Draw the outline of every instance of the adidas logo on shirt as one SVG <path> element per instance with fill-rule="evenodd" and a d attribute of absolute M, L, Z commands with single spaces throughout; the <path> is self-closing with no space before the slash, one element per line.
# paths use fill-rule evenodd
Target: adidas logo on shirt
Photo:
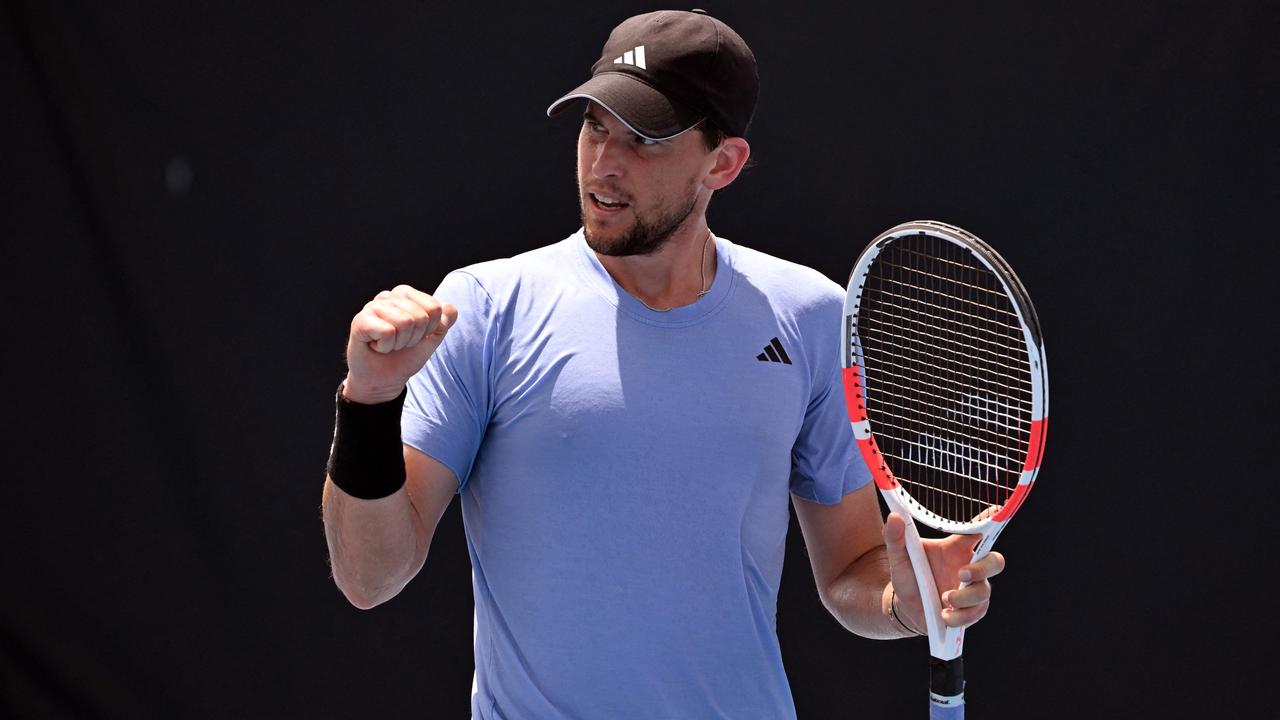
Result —
<path fill-rule="evenodd" d="M 773 337 L 769 345 L 765 346 L 763 352 L 757 356 L 757 360 L 764 362 L 769 362 L 786 364 L 791 365 L 793 363 L 777 337 Z"/>
<path fill-rule="evenodd" d="M 636 66 L 642 69 L 646 69 L 645 54 L 645 46 L 641 45 L 625 52 L 621 57 L 617 58 L 612 62 L 615 64 L 623 64 Z"/>

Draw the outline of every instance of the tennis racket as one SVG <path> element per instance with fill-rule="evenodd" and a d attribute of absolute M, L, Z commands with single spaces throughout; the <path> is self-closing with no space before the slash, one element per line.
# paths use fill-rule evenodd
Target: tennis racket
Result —
<path fill-rule="evenodd" d="M 963 629 L 944 626 L 939 595 L 915 521 L 947 534 L 980 534 L 972 560 L 986 556 L 1000 533 L 1025 500 L 1039 469 L 1047 422 L 1047 369 L 1039 324 L 1028 295 L 1008 264 L 989 245 L 962 229 L 934 221 L 915 221 L 893 227 L 876 238 L 861 254 L 850 277 L 844 309 L 843 378 L 850 419 L 862 455 L 888 507 L 906 518 L 906 544 L 923 600 L 930 647 L 930 718 L 957 720 L 964 716 Z"/>

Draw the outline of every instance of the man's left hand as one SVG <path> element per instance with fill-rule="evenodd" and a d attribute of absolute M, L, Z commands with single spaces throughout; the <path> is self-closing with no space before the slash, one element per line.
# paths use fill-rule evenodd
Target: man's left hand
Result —
<path fill-rule="evenodd" d="M 965 627 L 973 624 L 985 616 L 988 609 L 992 590 L 989 580 L 1005 568 L 1005 560 L 1001 554 L 993 551 L 976 562 L 970 562 L 975 547 L 981 539 L 981 535 L 952 535 L 943 539 L 921 539 L 940 595 L 943 621 L 949 627 Z M 884 537 L 892 582 L 897 596 L 897 615 L 912 629 L 923 634 L 925 626 L 923 603 L 905 543 L 906 519 L 895 513 L 890 513 L 884 524 Z M 966 587 L 960 588 L 961 582 L 967 582 Z"/>

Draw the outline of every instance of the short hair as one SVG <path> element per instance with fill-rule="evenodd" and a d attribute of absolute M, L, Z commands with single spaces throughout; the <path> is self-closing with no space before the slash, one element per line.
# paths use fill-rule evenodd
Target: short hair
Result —
<path fill-rule="evenodd" d="M 715 150 L 724 140 L 727 136 L 726 132 L 722 129 L 710 118 L 705 118 L 699 125 L 699 129 L 701 133 L 706 150 L 709 151 Z"/>
<path fill-rule="evenodd" d="M 699 123 L 698 128 L 701 134 L 704 144 L 705 149 L 709 152 L 715 150 L 728 137 L 728 133 L 723 130 L 712 119 L 708 118 Z M 750 156 L 741 170 L 746 171 L 755 167 L 755 158 Z"/>

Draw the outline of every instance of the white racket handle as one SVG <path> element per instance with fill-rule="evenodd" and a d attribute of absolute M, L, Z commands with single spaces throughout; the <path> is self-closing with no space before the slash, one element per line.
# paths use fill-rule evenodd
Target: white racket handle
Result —
<path fill-rule="evenodd" d="M 894 493 L 884 491 L 883 495 L 891 511 L 903 517 L 905 521 L 905 545 L 911 561 L 922 601 L 930 646 L 931 655 L 941 660 L 949 660 L 962 655 L 964 628 L 948 628 L 943 620 L 941 598 L 918 531 L 912 516 Z"/>

